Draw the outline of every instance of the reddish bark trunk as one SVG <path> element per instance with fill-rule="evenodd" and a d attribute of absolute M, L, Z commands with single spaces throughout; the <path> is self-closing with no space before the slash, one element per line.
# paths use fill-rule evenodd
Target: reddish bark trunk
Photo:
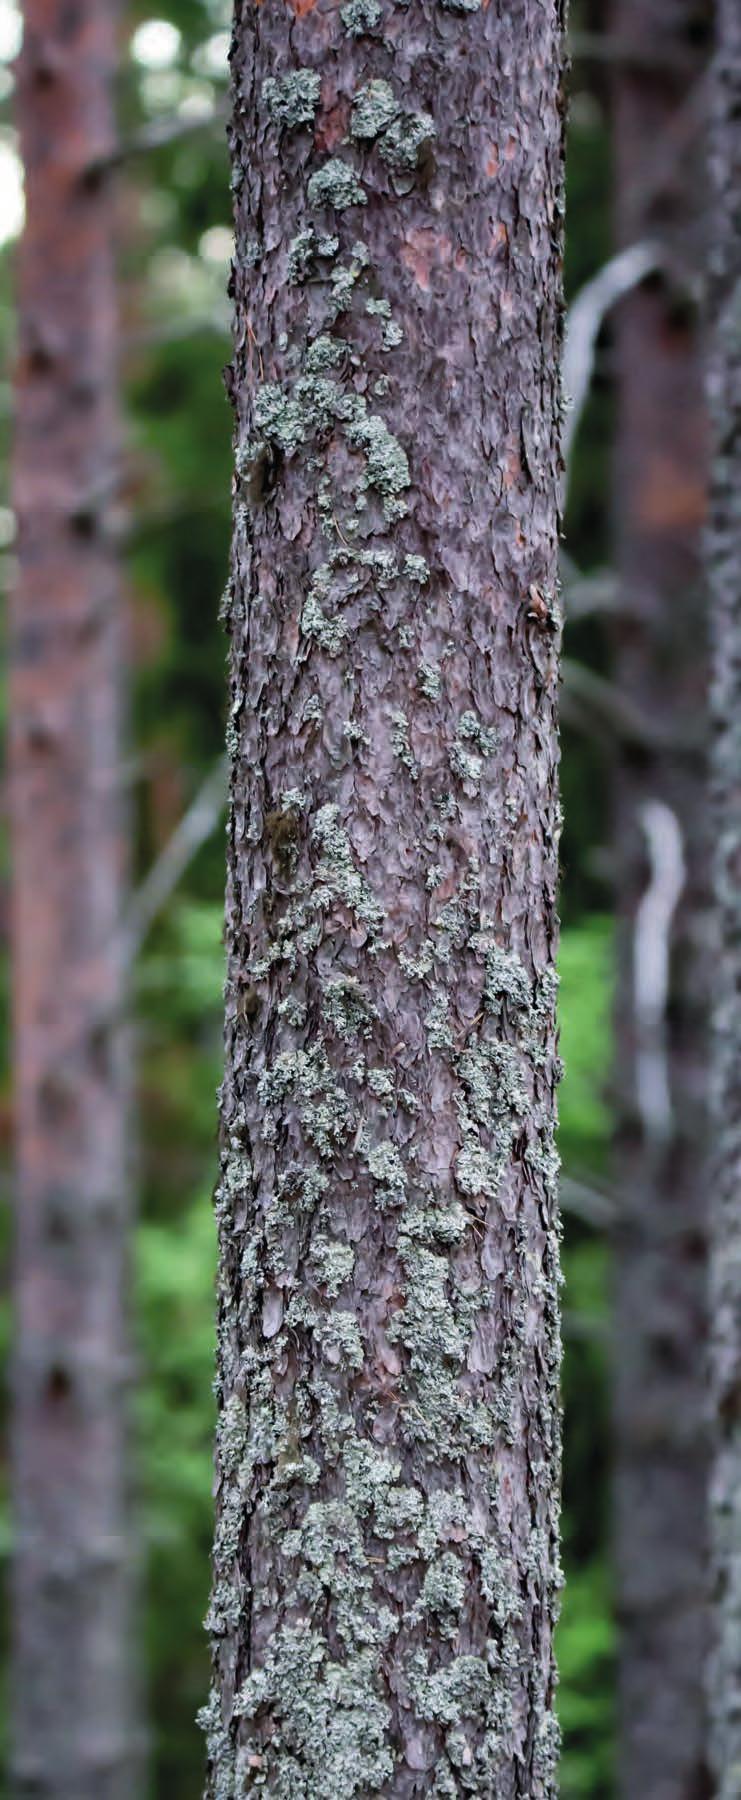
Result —
<path fill-rule="evenodd" d="M 96 0 L 26 0 L 17 107 L 26 180 L 27 222 L 19 255 L 14 497 L 18 520 L 19 575 L 12 608 L 10 769 L 13 843 L 13 931 L 17 1137 L 17 1211 L 14 1420 L 14 1793 L 65 1800 L 130 1800 L 135 1790 L 128 1637 L 130 1561 L 126 1522 L 124 1432 L 126 1245 L 129 1197 L 125 1166 L 126 1074 L 121 1038 L 120 914 L 125 862 L 120 755 L 124 651 L 116 554 L 111 530 L 116 478 L 116 329 L 112 199 L 104 166 L 113 142 L 112 83 L 116 60 L 116 9 Z"/>
<path fill-rule="evenodd" d="M 708 969 L 702 947 L 706 930 L 707 862 L 704 768 L 697 739 L 706 706 L 705 606 L 699 565 L 706 490 L 706 433 L 697 320 L 687 289 L 701 268 L 699 189 L 703 7 L 690 0 L 616 0 L 612 23 L 621 40 L 652 43 L 654 66 L 621 65 L 614 90 L 618 230 L 621 244 L 659 240 L 670 268 L 622 303 L 616 321 L 618 400 L 616 523 L 621 616 L 616 631 L 616 677 L 628 701 L 661 723 L 669 749 L 622 751 L 616 772 L 619 951 L 618 1030 L 620 1118 L 617 1146 L 620 1223 L 615 1240 L 615 1465 L 619 1666 L 619 1783 L 626 1800 L 699 1800 L 706 1791 L 703 1673 L 706 1639 L 706 1493 L 708 1465 L 705 1410 L 706 1280 L 706 1183 L 703 1171 Z M 668 956 L 666 989 L 659 993 L 663 952 Z"/>
<path fill-rule="evenodd" d="M 561 174 L 560 6 L 535 0 L 414 0 L 405 8 L 358 0 L 339 7 L 237 3 L 232 53 L 236 464 L 233 570 L 230 590 L 232 806 L 228 845 L 226 1044 L 219 1220 L 219 1421 L 208 1793 L 222 1800 L 253 1790 L 317 1800 L 491 1793 L 501 1800 L 550 1800 L 557 1782 L 552 1638 L 558 1590 L 559 1372 L 557 1189 L 554 1147 L 558 641 L 557 530 Z"/>

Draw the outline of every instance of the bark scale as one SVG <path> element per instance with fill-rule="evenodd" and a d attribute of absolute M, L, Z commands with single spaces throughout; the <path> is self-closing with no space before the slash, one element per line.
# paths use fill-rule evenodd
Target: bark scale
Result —
<path fill-rule="evenodd" d="M 131 1571 L 127 1531 L 124 1415 L 126 1248 L 128 1205 L 125 1154 L 127 1080 L 121 1038 L 120 912 L 125 863 L 120 754 L 123 653 L 117 560 L 110 527 L 116 475 L 116 330 L 112 200 L 104 167 L 113 145 L 112 88 L 117 52 L 115 9 L 92 0 L 26 0 L 24 41 L 18 69 L 17 113 L 26 178 L 27 219 L 18 262 L 19 344 L 15 384 L 14 498 L 18 523 L 19 575 L 12 606 L 10 768 L 13 847 L 13 941 L 17 1142 L 16 1300 L 13 1441 L 14 1552 L 13 1793 L 65 1800 L 128 1800 L 137 1791 L 130 1697 L 129 1610 Z"/>
<path fill-rule="evenodd" d="M 715 898 L 721 934 L 714 1041 L 716 1163 L 712 1188 L 711 1287 L 711 1339 L 715 1434 L 713 1478 L 711 1487 L 714 1593 L 713 1639 L 708 1682 L 712 1758 L 717 1800 L 732 1800 L 741 1788 L 741 502 L 741 14 L 733 0 L 719 0 L 714 71 L 710 163 L 715 205 L 714 255 L 711 264 L 711 312 L 713 333 L 709 367 L 709 395 L 715 436 L 708 557 L 712 607 L 714 760 Z"/>
<path fill-rule="evenodd" d="M 619 1633 L 619 1785 L 626 1800 L 700 1800 L 706 1789 L 703 1672 L 706 1647 L 706 1494 L 708 1467 L 705 1394 L 707 1186 L 703 1171 L 708 970 L 702 949 L 706 912 L 706 800 L 702 750 L 695 740 L 705 709 L 705 609 L 699 557 L 706 498 L 706 432 L 697 320 L 688 291 L 701 266 L 698 100 L 704 53 L 697 35 L 703 12 L 693 0 L 615 0 L 612 29 L 622 42 L 650 43 L 658 52 L 650 67 L 621 64 L 614 86 L 616 209 L 620 245 L 658 242 L 668 268 L 621 303 L 615 322 L 618 404 L 615 486 L 619 613 L 614 635 L 616 679 L 630 702 L 663 725 L 666 749 L 620 750 L 615 773 L 619 971 L 617 1007 L 619 1119 L 615 1150 L 621 1215 L 614 1242 L 615 1518 Z"/>
<path fill-rule="evenodd" d="M 228 838 L 226 1066 L 222 1100 L 216 1537 L 211 1615 L 216 1680 L 206 1714 L 210 1796 L 255 1792 L 336 1800 L 358 1794 L 552 1796 L 557 1755 L 552 1640 L 558 1593 L 559 1373 L 557 1178 L 554 1148 L 558 610 L 556 590 L 562 146 L 560 5 L 554 3 L 349 0 L 341 7 L 238 2 L 232 43 L 236 461 L 233 556 L 226 611 L 231 644 L 231 811 Z"/>

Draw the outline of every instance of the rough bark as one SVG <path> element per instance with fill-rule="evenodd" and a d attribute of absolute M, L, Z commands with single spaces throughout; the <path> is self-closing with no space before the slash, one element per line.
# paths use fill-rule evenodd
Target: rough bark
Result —
<path fill-rule="evenodd" d="M 363 0 L 337 7 L 237 3 L 232 44 L 236 463 L 232 575 L 225 607 L 231 643 L 231 812 L 228 840 L 226 1047 L 218 1217 L 220 1233 L 217 1500 L 212 1607 L 215 1683 L 207 1712 L 210 1796 L 254 1792 L 337 1800 L 357 1794 L 552 1796 L 557 1753 L 552 1642 L 558 1588 L 559 1352 L 556 1160 L 554 1152 L 558 609 L 556 591 L 562 142 L 560 5 L 531 0 L 415 0 L 405 9 Z"/>
<path fill-rule="evenodd" d="M 112 82 L 116 59 L 115 9 L 92 0 L 27 0 L 16 104 L 26 178 L 27 220 L 18 263 L 19 343 L 15 392 L 14 497 L 18 520 L 19 575 L 12 608 L 10 769 L 14 866 L 14 982 L 17 1131 L 17 1199 L 14 1421 L 14 1794 L 68 1800 L 129 1800 L 135 1791 L 128 1632 L 130 1565 L 125 1516 L 124 1406 L 127 1185 L 125 1174 L 126 1073 L 120 1034 L 121 967 L 118 940 L 124 863 L 120 747 L 122 648 L 118 579 L 110 523 L 116 458 L 115 318 L 111 196 L 102 166 L 112 147 Z"/>
<path fill-rule="evenodd" d="M 616 316 L 618 411 L 615 496 L 620 612 L 615 637 L 615 674 L 625 697 L 658 722 L 675 748 L 621 753 L 615 772 L 619 973 L 617 1004 L 619 1117 L 616 1148 L 620 1219 L 614 1242 L 615 1324 L 615 1515 L 619 1641 L 619 1787 L 626 1800 L 697 1800 L 705 1793 L 704 1706 L 707 1456 L 705 1402 L 707 1183 L 703 1172 L 707 970 L 701 949 L 706 903 L 706 802 L 702 754 L 691 746 L 690 722 L 703 717 L 705 690 L 704 602 L 699 564 L 706 485 L 706 440 L 698 327 L 687 292 L 699 269 L 699 133 L 684 132 L 703 68 L 702 9 L 691 0 L 614 0 L 613 29 L 625 41 L 649 41 L 659 53 L 650 69 L 624 64 L 614 76 L 616 207 L 620 243 L 659 242 L 668 268 L 622 303 Z"/>
<path fill-rule="evenodd" d="M 732 1800 L 741 1790 L 741 59 L 741 13 L 733 0 L 719 0 L 717 49 L 714 68 L 711 161 L 715 209 L 715 253 L 711 267 L 712 339 L 708 386 L 715 438 L 708 558 L 712 602 L 714 762 L 715 896 L 721 936 L 714 1041 L 716 1167 L 712 1184 L 711 1319 L 715 1431 L 712 1506 L 714 1596 L 713 1639 L 708 1688 L 711 1719 L 711 1748 L 717 1800 Z"/>

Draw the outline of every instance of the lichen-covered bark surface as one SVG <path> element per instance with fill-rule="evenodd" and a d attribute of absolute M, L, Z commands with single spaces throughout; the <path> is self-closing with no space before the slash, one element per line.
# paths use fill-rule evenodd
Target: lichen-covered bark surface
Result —
<path fill-rule="evenodd" d="M 558 1591 L 559 1369 L 557 1192 L 554 1144 L 558 611 L 556 583 L 562 143 L 560 5 L 528 0 L 301 3 L 237 3 L 233 42 L 235 524 L 230 588 L 232 801 L 228 845 L 226 1048 L 218 1218 L 220 1232 L 217 1509 L 211 1613 L 216 1682 L 206 1710 L 211 1797 L 260 1792 L 293 1800 L 347 1800 L 351 1795 L 552 1796 L 557 1752 L 552 1638 Z"/>
<path fill-rule="evenodd" d="M 704 1171 L 709 959 L 707 952 L 707 799 L 704 745 L 697 739 L 706 711 L 707 660 L 701 548 L 707 489 L 707 434 L 695 292 L 704 260 L 700 85 L 706 60 L 710 8 L 693 0 L 613 0 L 614 35 L 623 43 L 651 43 L 657 58 L 648 66 L 620 63 L 613 78 L 617 231 L 621 246 L 647 241 L 660 243 L 666 268 L 620 304 L 615 321 L 618 411 L 615 478 L 616 552 L 620 581 L 619 614 L 613 629 L 614 675 L 627 701 L 662 729 L 663 747 L 619 746 L 614 775 L 618 933 L 616 1170 L 620 1204 L 614 1240 L 614 1455 L 616 1598 L 619 1628 L 618 1731 L 619 1790 L 626 1800 L 699 1800 L 707 1790 L 704 1691 L 707 1616 L 706 1175 Z"/>
<path fill-rule="evenodd" d="M 10 631 L 10 793 L 13 843 L 14 1053 L 17 1144 L 13 1428 L 14 1571 L 12 1792 L 40 1800 L 131 1800 L 136 1791 L 128 1635 L 130 1571 L 125 1522 L 126 1476 L 123 1420 L 126 1185 L 124 1159 L 126 1080 L 120 1040 L 119 910 L 124 870 L 119 718 L 123 663 L 115 553 L 109 530 L 115 467 L 115 318 L 111 196 L 102 166 L 112 149 L 112 83 L 116 60 L 116 9 L 95 0 L 26 0 L 24 42 L 18 72 L 17 114 L 25 169 L 27 220 L 18 261 L 19 344 L 15 383 L 14 500 L 18 523 L 18 575 Z"/>
<path fill-rule="evenodd" d="M 714 469 L 708 554 L 712 596 L 714 681 L 715 889 L 721 932 L 715 1034 L 716 1164 L 712 1189 L 711 1316 L 716 1442 L 711 1496 L 714 1562 L 714 1638 L 708 1683 L 716 1800 L 733 1800 L 741 1790 L 741 1304 L 741 13 L 733 0 L 719 0 L 710 158 L 715 200 L 715 245 L 711 268 L 712 345 L 709 375 L 709 393 L 714 425 Z"/>

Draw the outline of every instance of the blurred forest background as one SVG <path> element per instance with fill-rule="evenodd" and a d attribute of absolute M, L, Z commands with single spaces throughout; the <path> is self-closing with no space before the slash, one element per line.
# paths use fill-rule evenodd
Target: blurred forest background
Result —
<path fill-rule="evenodd" d="M 122 23 L 120 232 L 125 444 L 126 572 L 133 684 L 129 763 L 138 883 L 155 867 L 166 876 L 172 833 L 195 802 L 198 845 L 143 938 L 132 1001 L 137 1065 L 136 1481 L 143 1548 L 141 1637 L 154 1797 L 194 1800 L 201 1788 L 202 1749 L 194 1717 L 207 1689 L 207 1648 L 202 1626 L 209 1584 L 214 1242 L 210 1197 L 215 1171 L 215 1091 L 220 1075 L 222 953 L 223 819 L 218 813 L 224 731 L 224 644 L 217 614 L 227 568 L 231 467 L 230 418 L 220 373 L 229 355 L 226 286 L 231 244 L 229 173 L 224 130 L 229 22 L 227 0 L 159 0 L 155 18 L 134 7 Z M 611 649 L 604 611 L 596 604 L 567 611 L 566 657 L 585 672 L 586 705 L 566 705 L 563 736 L 562 1037 L 566 1073 L 561 1094 L 561 1149 L 565 1174 L 566 1309 L 564 1546 L 567 1583 L 559 1638 L 564 1800 L 607 1800 L 614 1790 L 615 1640 L 610 1531 L 609 1335 L 614 946 L 611 778 L 614 738 L 589 685 L 609 673 Z M 571 302 L 614 252 L 612 130 L 603 5 L 587 0 L 571 6 L 573 42 L 568 168 L 566 296 Z M 596 593 L 609 593 L 613 554 L 611 471 L 615 409 L 615 345 L 609 315 L 599 329 L 594 368 L 570 463 L 566 531 L 567 556 Z M 12 125 L 12 63 L 19 37 L 18 14 L 2 0 L 0 19 L 1 334 L 6 372 L 13 348 L 13 238 L 20 222 L 19 181 Z M 13 574 L 13 520 L 6 496 L 10 405 L 7 373 L 0 394 L 0 548 L 3 591 Z M 10 1101 L 5 1069 L 1 1117 L 6 1193 L 10 1183 Z"/>

